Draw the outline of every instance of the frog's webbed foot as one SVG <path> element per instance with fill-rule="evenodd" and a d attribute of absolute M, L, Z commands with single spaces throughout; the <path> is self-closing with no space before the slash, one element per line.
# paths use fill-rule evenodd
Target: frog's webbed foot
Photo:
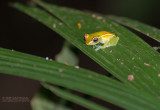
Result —
<path fill-rule="evenodd" d="M 95 45 L 93 45 L 93 47 L 96 51 L 100 49 L 101 49 L 102 45 L 103 46 L 105 45 L 103 43 L 99 43 Z"/>
<path fill-rule="evenodd" d="M 99 47 L 98 47 L 94 50 L 97 51 L 101 48 Z"/>

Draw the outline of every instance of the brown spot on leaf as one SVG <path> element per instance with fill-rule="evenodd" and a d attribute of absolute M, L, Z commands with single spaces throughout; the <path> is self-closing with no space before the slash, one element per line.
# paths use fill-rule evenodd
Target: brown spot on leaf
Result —
<path fill-rule="evenodd" d="M 59 22 L 59 25 L 63 25 L 63 23 L 61 22 Z"/>
<path fill-rule="evenodd" d="M 88 75 L 89 78 L 92 78 L 92 75 Z"/>
<path fill-rule="evenodd" d="M 56 28 L 56 24 L 53 24 L 53 28 Z"/>
<path fill-rule="evenodd" d="M 78 28 L 81 29 L 82 27 L 81 23 L 77 23 Z"/>
<path fill-rule="evenodd" d="M 121 62 L 121 64 L 124 64 L 124 62 Z"/>
<path fill-rule="evenodd" d="M 64 62 L 65 65 L 69 66 L 69 63 L 68 62 Z"/>
<path fill-rule="evenodd" d="M 59 69 L 59 72 L 63 72 L 63 69 Z"/>
<path fill-rule="evenodd" d="M 128 79 L 129 81 L 133 81 L 134 79 L 134 75 L 128 75 Z"/>
<path fill-rule="evenodd" d="M 95 17 L 99 20 L 101 20 L 103 18 L 100 16 Z"/>
<path fill-rule="evenodd" d="M 96 14 L 92 14 L 92 17 L 95 18 L 96 16 Z"/>
<path fill-rule="evenodd" d="M 150 64 L 144 62 L 145 67 L 146 66 L 150 66 Z"/>
<path fill-rule="evenodd" d="M 102 21 L 103 23 L 106 22 L 104 18 Z"/>
<path fill-rule="evenodd" d="M 156 32 L 158 30 L 154 28 L 153 31 L 154 32 Z"/>

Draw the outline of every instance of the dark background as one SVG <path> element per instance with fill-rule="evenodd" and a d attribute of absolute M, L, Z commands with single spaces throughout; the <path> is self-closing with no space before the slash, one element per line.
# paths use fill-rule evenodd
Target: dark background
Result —
<path fill-rule="evenodd" d="M 64 39 L 60 36 L 43 25 L 37 21 L 26 15 L 8 6 L 8 3 L 18 1 L 23 1 L 21 0 L 1 0 L 0 5 L 0 47 L 11 49 L 18 51 L 27 53 L 38 56 L 45 57 L 49 57 L 53 59 L 55 56 L 61 49 Z M 159 0 L 87 0 L 53 0 L 55 1 L 49 0 L 59 5 L 71 7 L 84 11 L 88 10 L 91 11 L 98 12 L 104 14 L 110 14 L 127 17 L 138 20 L 147 24 L 160 28 L 160 13 L 159 4 L 160 4 Z M 31 110 L 29 103 L 6 103 L 2 102 L 2 97 L 28 97 L 30 100 L 34 96 L 40 85 L 38 81 L 36 81 L 19 77 L 6 75 L 4 74 L 0 74 L 0 110 Z M 81 52 L 79 54 L 80 61 L 79 66 L 85 68 L 104 74 L 109 74 L 88 57 Z M 73 109 L 80 110 L 85 109 L 77 106 Z"/>

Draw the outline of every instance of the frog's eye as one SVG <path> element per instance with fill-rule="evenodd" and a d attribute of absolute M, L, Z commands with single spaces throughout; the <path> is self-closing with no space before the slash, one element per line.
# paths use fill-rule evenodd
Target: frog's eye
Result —
<path fill-rule="evenodd" d="M 84 35 L 84 40 L 86 40 L 87 39 L 89 35 L 87 34 Z"/>
<path fill-rule="evenodd" d="M 98 37 L 94 37 L 93 40 L 93 42 L 98 42 L 99 38 Z"/>

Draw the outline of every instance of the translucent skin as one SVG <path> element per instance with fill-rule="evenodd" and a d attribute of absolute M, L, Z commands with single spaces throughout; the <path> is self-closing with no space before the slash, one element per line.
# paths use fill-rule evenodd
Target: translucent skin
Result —
<path fill-rule="evenodd" d="M 119 37 L 116 37 L 115 34 L 105 31 L 98 31 L 100 32 L 96 32 L 91 34 L 85 34 L 84 38 L 85 36 L 86 45 L 93 45 L 93 46 L 100 43 L 103 45 L 97 47 L 96 50 L 102 49 L 110 46 L 115 46 L 117 43 L 119 39 Z M 94 39 L 95 37 L 98 38 L 98 41 L 95 42 Z"/>

